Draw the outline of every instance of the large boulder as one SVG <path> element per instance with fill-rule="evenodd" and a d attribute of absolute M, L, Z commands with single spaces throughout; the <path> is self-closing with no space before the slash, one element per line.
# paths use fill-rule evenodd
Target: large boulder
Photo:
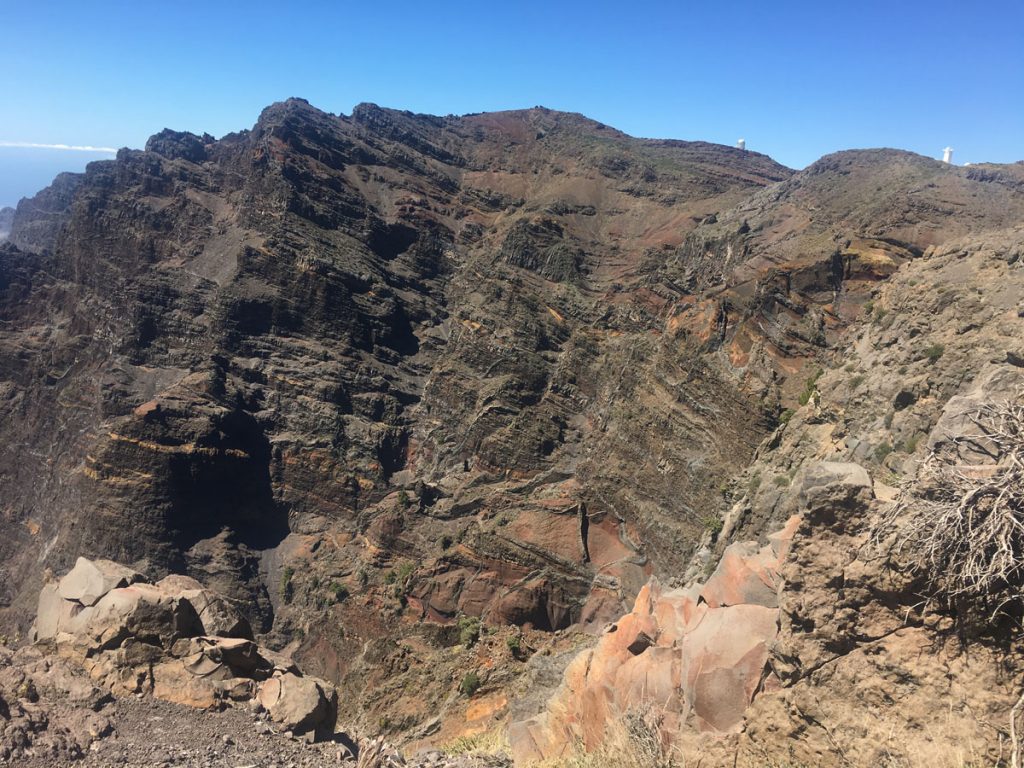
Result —
<path fill-rule="evenodd" d="M 81 557 L 73 570 L 60 581 L 45 585 L 41 592 L 33 639 L 54 643 L 59 656 L 78 663 L 99 687 L 117 696 L 150 692 L 159 699 L 195 707 L 208 708 L 258 699 L 276 721 L 295 733 L 331 734 L 337 714 L 337 692 L 327 682 L 303 676 L 290 659 L 253 643 L 251 627 L 232 603 L 194 579 L 179 575 L 168 576 L 156 584 L 145 583 L 141 575 L 110 561 L 89 561 Z"/>
<path fill-rule="evenodd" d="M 334 689 L 327 684 L 309 677 L 302 677 L 295 674 L 287 673 L 267 679 L 259 689 L 258 701 L 266 708 L 272 719 L 295 733 L 303 733 L 333 728 L 337 707 L 337 698 Z"/>
<path fill-rule="evenodd" d="M 198 614 L 205 635 L 233 638 L 253 639 L 252 629 L 248 621 L 236 607 L 221 595 L 205 587 L 200 582 L 190 577 L 176 574 L 165 577 L 155 585 L 164 592 L 176 594 L 190 602 Z"/>
<path fill-rule="evenodd" d="M 59 581 L 58 592 L 61 598 L 71 601 L 76 601 L 85 606 L 92 606 L 113 589 L 125 587 L 140 581 L 145 581 L 145 577 L 130 568 L 111 561 L 102 559 L 90 560 L 79 556 L 74 567 Z"/>
<path fill-rule="evenodd" d="M 38 640 L 52 640 L 63 634 L 67 640 L 88 648 L 117 645 L 116 638 L 141 637 L 165 646 L 180 637 L 203 635 L 252 639 L 252 630 L 247 620 L 234 605 L 193 578 L 182 575 L 169 575 L 156 584 L 149 584 L 145 577 L 129 568 L 107 560 L 91 560 L 80 557 L 72 570 L 57 582 L 45 585 L 40 592 L 34 638 Z"/>
<path fill-rule="evenodd" d="M 169 655 L 153 668 L 153 693 L 158 698 L 194 707 L 209 708 L 225 701 L 246 701 L 255 697 L 257 689 L 257 680 L 270 672 L 272 665 L 260 655 L 258 646 L 251 641 L 243 639 L 212 637 L 200 637 L 178 640 Z"/>
<path fill-rule="evenodd" d="M 845 513 L 861 510 L 870 502 L 874 495 L 871 478 L 864 467 L 856 463 L 827 461 L 815 463 L 803 469 L 794 482 L 797 501 L 805 513 L 807 523 L 842 527 L 845 521 Z"/>
<path fill-rule="evenodd" d="M 110 591 L 91 608 L 85 608 L 78 624 L 61 628 L 74 634 L 74 643 L 86 646 L 89 651 L 99 651 L 118 647 L 129 638 L 168 649 L 177 638 L 201 635 L 203 631 L 200 619 L 192 604 L 185 598 L 164 592 L 154 585 L 140 583 Z"/>

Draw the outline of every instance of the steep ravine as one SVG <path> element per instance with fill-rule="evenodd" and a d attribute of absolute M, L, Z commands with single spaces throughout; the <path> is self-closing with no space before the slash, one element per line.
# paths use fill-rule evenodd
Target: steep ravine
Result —
<path fill-rule="evenodd" d="M 1023 295 L 1011 257 L 954 274 L 941 294 L 930 273 L 1019 248 L 1010 227 L 1024 218 L 1018 166 L 953 167 L 890 150 L 839 152 L 796 174 L 761 155 L 709 144 L 635 139 L 585 118 L 543 109 L 441 118 L 360 105 L 350 116 L 329 115 L 298 99 L 270 106 L 252 129 L 220 138 L 167 131 L 21 203 L 0 256 L 0 618 L 11 636 L 26 631 L 46 567 L 61 574 L 82 554 L 126 562 L 154 579 L 185 572 L 234 602 L 270 647 L 293 654 L 305 669 L 342 686 L 340 718 L 398 741 L 445 742 L 537 711 L 572 653 L 630 610 L 649 577 L 673 587 L 710 576 L 726 546 L 779 530 L 799 506 L 796 479 L 813 460 L 856 462 L 880 479 L 873 463 L 886 441 L 885 472 L 910 472 L 898 447 L 920 446 L 947 402 L 974 382 L 979 366 L 1000 355 L 1005 317 L 985 314 Z M 820 653 L 772 646 L 774 678 L 799 691 Z M 803 644 L 803 621 L 787 602 L 810 577 L 790 576 L 779 589 L 780 643 Z M 789 562 L 815 573 L 816 542 L 832 535 L 801 526 Z M 939 360 L 911 359 L 924 335 L 947 334 Z M 468 670 L 483 681 L 471 699 L 457 692 Z M 827 387 L 843 410 L 821 412 Z M 910 378 L 894 392 L 893 365 Z M 532 686 L 531 706 L 509 701 Z M 907 361 L 884 357 L 905 348 Z"/>

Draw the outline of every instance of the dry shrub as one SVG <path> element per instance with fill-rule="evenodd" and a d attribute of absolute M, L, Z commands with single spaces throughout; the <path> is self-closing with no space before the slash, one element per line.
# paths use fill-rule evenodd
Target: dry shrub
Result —
<path fill-rule="evenodd" d="M 665 745 L 661 736 L 661 716 L 654 707 L 638 710 L 631 710 L 622 717 L 611 721 L 606 728 L 604 741 L 596 751 L 589 753 L 580 753 L 573 756 L 545 763 L 550 768 L 683 768 L 683 763 L 673 748 Z"/>
<path fill-rule="evenodd" d="M 381 737 L 361 741 L 356 768 L 404 768 L 406 763 L 400 752 L 389 744 Z"/>
<path fill-rule="evenodd" d="M 488 731 L 468 736 L 461 736 L 452 741 L 440 746 L 440 751 L 450 756 L 470 756 L 482 764 L 495 766 L 512 765 L 507 757 L 510 747 L 505 728 L 495 727 Z"/>
<path fill-rule="evenodd" d="M 989 621 L 1002 613 L 1021 612 L 1024 580 L 1024 400 L 1019 396 L 1012 401 L 986 404 L 966 416 L 972 427 L 964 434 L 952 436 L 938 444 L 923 462 L 916 478 L 904 488 L 898 500 L 885 512 L 874 532 L 873 541 L 913 574 L 926 580 L 929 598 L 937 598 L 958 609 L 962 618 L 973 616 Z M 973 456 L 973 463 L 964 463 L 964 455 Z"/>

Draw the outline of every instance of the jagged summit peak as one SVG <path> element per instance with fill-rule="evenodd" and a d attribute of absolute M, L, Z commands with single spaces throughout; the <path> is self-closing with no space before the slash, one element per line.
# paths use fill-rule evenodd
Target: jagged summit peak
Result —
<path fill-rule="evenodd" d="M 189 132 L 176 131 L 165 127 L 163 130 L 155 134 L 148 139 L 145 146 L 145 151 L 159 154 L 169 159 L 181 158 L 194 162 L 201 162 L 207 158 L 206 147 L 215 141 L 214 137 L 206 132 L 202 136 Z"/>

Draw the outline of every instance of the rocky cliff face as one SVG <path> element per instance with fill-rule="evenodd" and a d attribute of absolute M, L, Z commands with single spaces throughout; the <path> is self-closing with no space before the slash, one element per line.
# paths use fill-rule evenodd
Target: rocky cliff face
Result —
<path fill-rule="evenodd" d="M 709 576 L 726 543 L 765 536 L 798 511 L 783 488 L 810 459 L 870 463 L 885 427 L 890 446 L 925 435 L 947 401 L 973 381 L 977 362 L 1002 321 L 995 307 L 1020 296 L 1013 258 L 981 269 L 977 295 L 961 284 L 953 297 L 905 288 L 908 273 L 965 262 L 955 253 L 989 254 L 1024 217 L 1024 175 L 1017 166 L 953 167 L 888 149 L 839 153 L 797 174 L 757 154 L 709 144 L 635 139 L 582 117 L 540 109 L 439 119 L 365 105 L 338 117 L 292 99 L 266 109 L 253 129 L 221 138 L 162 131 L 141 151 L 126 151 L 19 204 L 9 243 L 0 247 L 0 614 L 12 632 L 26 628 L 46 566 L 63 573 L 79 554 L 130 563 L 154 581 L 174 572 L 198 579 L 240 609 L 269 646 L 295 654 L 305 670 L 351 688 L 338 713 L 404 739 L 440 738 L 504 718 L 517 680 L 558 680 L 516 659 L 542 647 L 557 660 L 576 643 L 568 628 L 595 634 L 627 612 L 651 575 L 674 587 Z M 839 429 L 797 407 L 851 364 L 858 370 Z M 953 306 L 959 313 L 935 331 L 951 338 L 935 368 L 912 358 L 924 322 Z M 495 667 L 486 636 L 469 656 L 451 655 L 475 620 L 496 628 L 508 662 Z M 483 673 L 486 707 L 449 696 L 468 664 Z M 883 374 L 875 345 L 907 355 L 908 380 Z M 770 609 L 783 617 L 779 639 L 800 627 L 782 596 Z M 909 402 L 883 425 L 888 396 Z M 804 679 L 781 665 L 774 675 L 785 684 Z M 798 533 L 790 561 L 804 556 Z"/>
<path fill-rule="evenodd" d="M 15 210 L 12 208 L 7 207 L 3 208 L 0 208 L 0 241 L 6 240 L 10 233 L 12 226 Z"/>
<path fill-rule="evenodd" d="M 522 761 L 558 756 L 566 743 L 581 743 L 597 753 L 608 749 L 609 724 L 626 720 L 633 713 L 656 713 L 653 729 L 679 756 L 699 755 L 712 765 L 919 765 L 996 764 L 1018 750 L 1021 650 L 1014 625 L 1019 603 L 972 622 L 970 603 L 940 600 L 911 568 L 901 520 L 894 530 L 881 525 L 895 502 L 915 493 L 932 457 L 953 441 L 975 447 L 959 459 L 953 477 L 996 477 L 1013 462 L 979 437 L 978 414 L 991 405 L 1024 403 L 1024 360 L 1019 349 L 1024 320 L 1023 232 L 1018 226 L 931 247 L 873 289 L 865 320 L 852 326 L 833 357 L 808 379 L 794 411 L 760 447 L 755 461 L 727 490 L 734 501 L 720 532 L 694 560 L 690 579 L 711 577 L 686 589 L 642 591 L 632 612 L 608 629 L 595 648 L 573 659 L 558 690 L 539 715 L 512 724 L 512 748 Z M 709 653 L 706 635 L 718 638 Z M 767 625 L 758 612 L 771 611 Z M 922 514 L 912 503 L 907 514 Z"/>

